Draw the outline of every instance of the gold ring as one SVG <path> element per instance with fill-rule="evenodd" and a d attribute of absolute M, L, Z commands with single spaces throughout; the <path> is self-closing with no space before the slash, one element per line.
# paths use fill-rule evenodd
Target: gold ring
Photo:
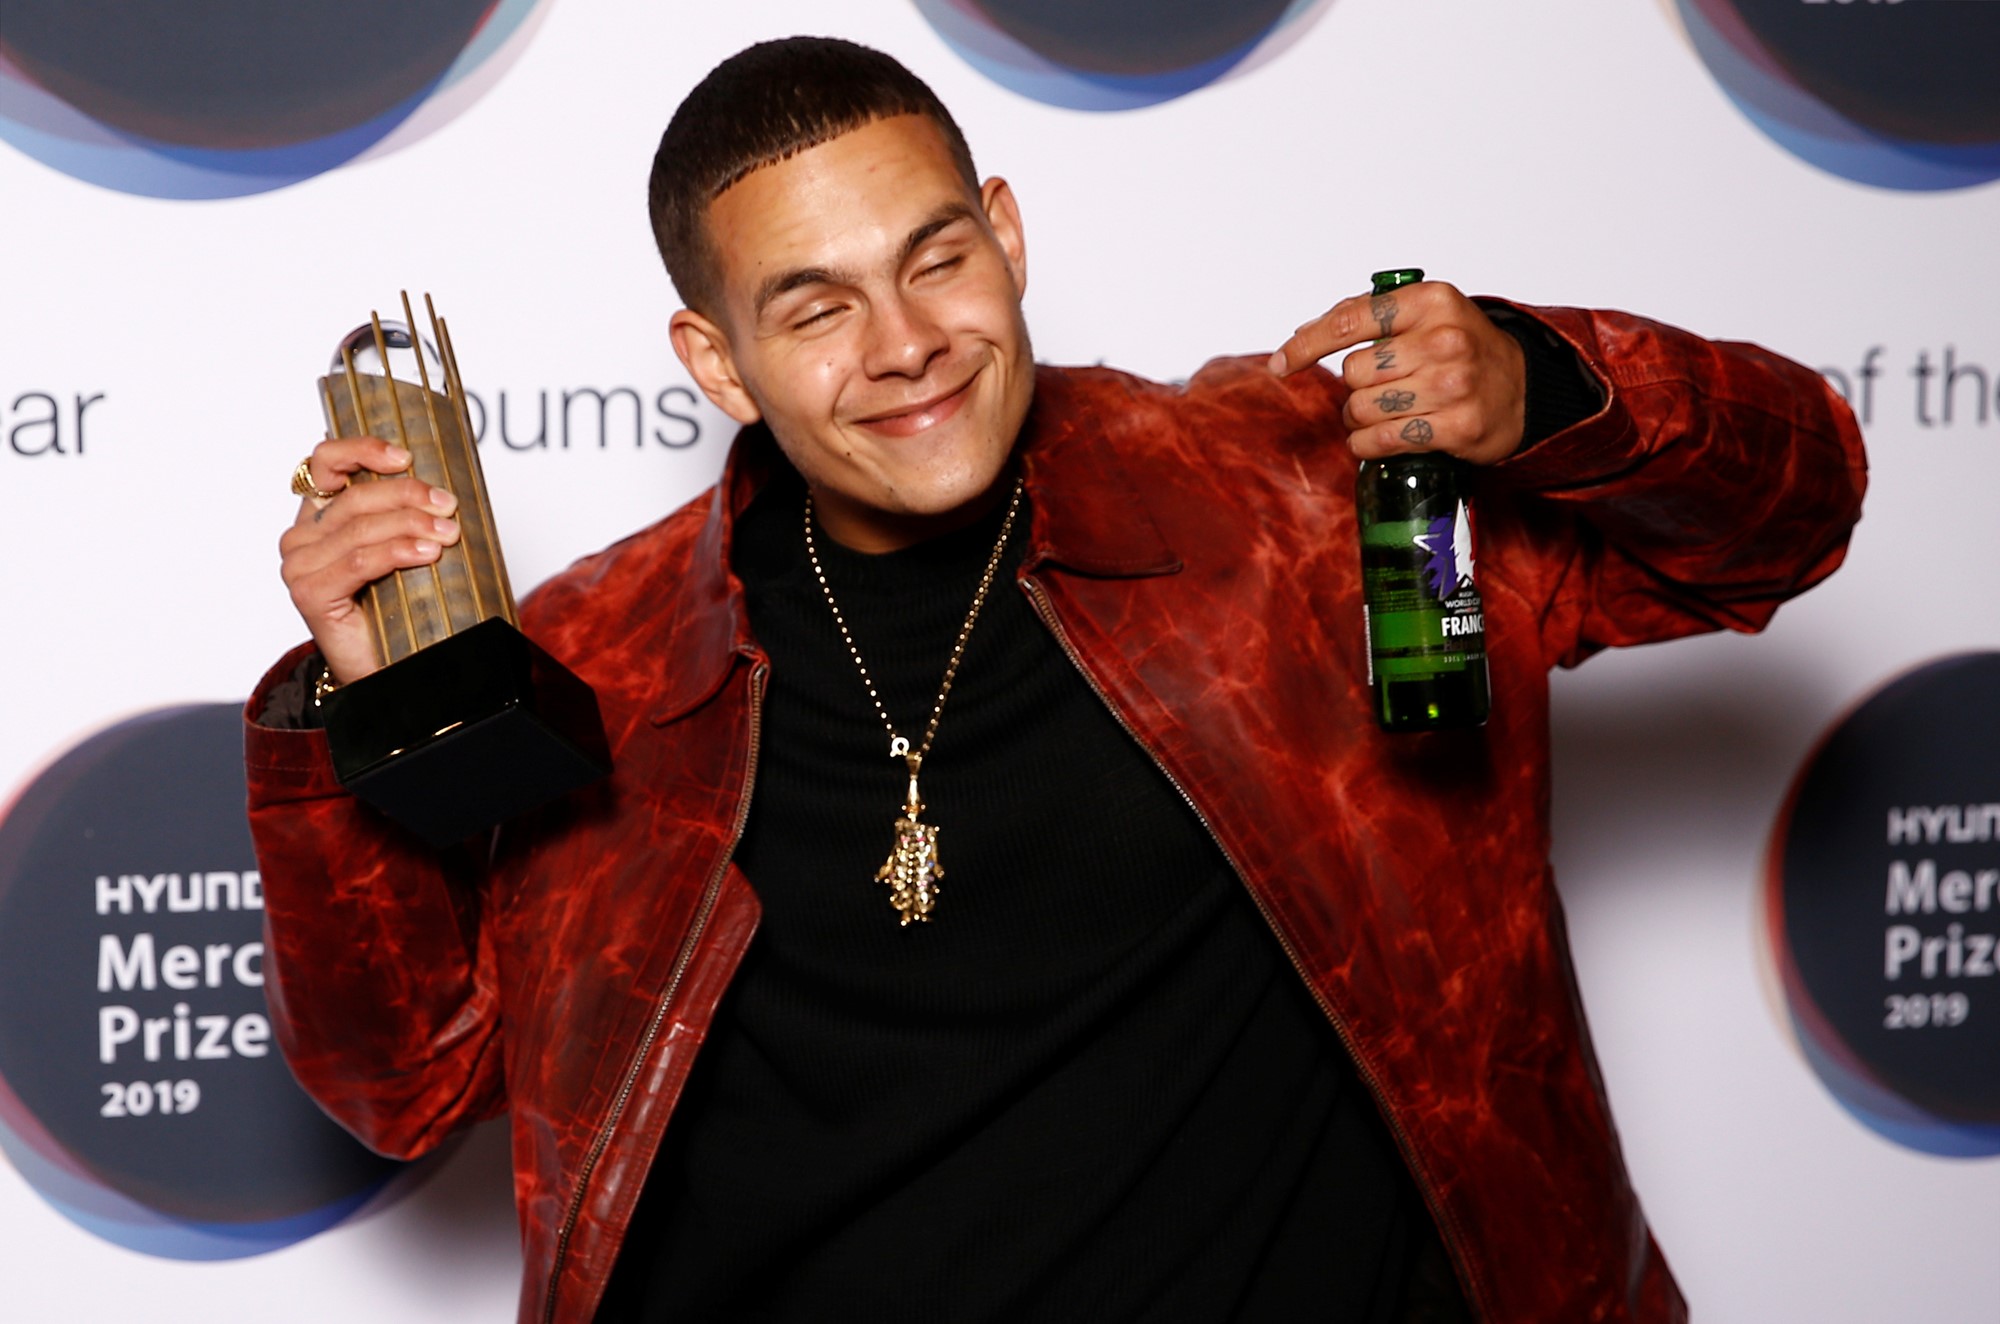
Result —
<path fill-rule="evenodd" d="M 300 461 L 292 473 L 289 491 L 295 496 L 321 501 L 329 501 L 343 489 L 325 490 L 321 489 L 313 482 L 309 458 Z"/>

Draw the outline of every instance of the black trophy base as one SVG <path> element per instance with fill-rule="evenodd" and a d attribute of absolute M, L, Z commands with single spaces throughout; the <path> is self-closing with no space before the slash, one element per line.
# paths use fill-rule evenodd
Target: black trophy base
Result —
<path fill-rule="evenodd" d="M 322 708 L 336 775 L 354 795 L 437 847 L 460 841 L 608 774 L 610 762 L 595 696 L 588 685 L 505 621 L 495 617 L 326 695 Z"/>

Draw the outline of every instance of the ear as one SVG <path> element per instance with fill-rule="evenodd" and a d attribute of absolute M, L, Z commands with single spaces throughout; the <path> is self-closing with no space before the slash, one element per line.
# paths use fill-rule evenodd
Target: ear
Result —
<path fill-rule="evenodd" d="M 1001 177 L 996 176 L 986 180 L 981 189 L 981 204 L 988 222 L 999 242 L 1013 275 L 1017 296 L 1024 295 L 1027 287 L 1027 268 L 1024 231 L 1018 204 L 1009 184 Z"/>
<path fill-rule="evenodd" d="M 753 424 L 761 418 L 761 410 L 745 386 L 735 364 L 727 336 L 717 323 L 689 309 L 680 309 L 670 319 L 670 338 L 676 354 L 705 396 L 729 417 L 741 425 Z"/>

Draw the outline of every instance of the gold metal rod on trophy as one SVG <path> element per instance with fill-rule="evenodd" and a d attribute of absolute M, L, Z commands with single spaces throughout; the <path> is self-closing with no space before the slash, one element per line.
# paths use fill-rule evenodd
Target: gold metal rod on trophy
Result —
<path fill-rule="evenodd" d="M 384 388 L 389 399 L 400 445 L 411 455 L 410 478 L 417 479 L 417 449 L 412 446 L 389 356 L 388 346 L 378 313 L 371 310 L 371 328 L 381 366 Z M 436 609 L 446 638 L 455 633 L 448 600 L 437 561 L 433 561 L 429 568 L 435 594 Z M 417 358 L 421 364 L 421 349 L 413 345 Z M 405 329 L 414 342 L 415 330 L 411 327 Z M 448 479 L 448 472 L 441 477 Z"/>
<path fill-rule="evenodd" d="M 451 383 L 468 446 L 473 435 L 462 377 L 459 371 L 449 329 L 445 319 L 438 317 L 432 308 L 431 314 L 438 333 L 439 347 L 448 378 Z M 503 554 L 488 522 L 488 545 L 492 550 L 493 564 L 506 621 L 518 627 L 519 623 L 515 599 Z M 490 502 L 481 466 L 474 463 L 473 474 L 483 519 L 490 521 Z M 427 310 L 430 303 L 427 295 Z"/>
<path fill-rule="evenodd" d="M 472 475 L 472 503 L 478 510 L 490 571 L 500 598 L 500 616 L 510 624 L 520 624 L 514 617 L 514 596 L 506 581 L 506 560 L 500 556 L 500 544 L 492 525 L 492 504 L 486 500 L 486 474 L 480 470 L 480 458 L 472 450 L 472 412 L 466 408 L 466 385 L 458 373 L 458 358 L 452 354 L 452 339 L 428 294 L 424 294 L 424 314 L 430 318 L 430 332 L 438 344 L 438 362 L 444 365 L 444 397 L 452 403 L 452 411 L 458 420 L 458 434 L 466 447 L 466 463 Z"/>
<path fill-rule="evenodd" d="M 501 604 L 509 622 L 513 621 L 512 597 L 500 551 L 490 523 L 490 504 L 484 483 L 483 472 L 474 450 L 473 435 L 466 392 L 444 320 L 437 315 L 429 295 L 426 294 L 426 307 L 437 342 L 447 381 L 447 395 L 454 403 L 481 512 L 482 526 L 493 554 L 493 569 L 505 600 Z"/>
<path fill-rule="evenodd" d="M 376 585 L 372 583 L 362 588 L 376 627 L 373 634 L 380 664 L 386 667 L 390 660 L 385 642 L 386 632 Z M 338 407 L 330 385 L 323 377 L 320 383 L 328 425 L 328 430 L 333 438 L 341 437 Z"/>
<path fill-rule="evenodd" d="M 448 398 L 453 402 L 466 447 L 475 500 L 498 594 L 502 617 L 509 623 L 518 626 L 511 589 L 507 577 L 504 560 L 492 523 L 491 509 L 480 464 L 472 448 L 472 429 L 466 393 L 444 320 L 437 315 L 430 296 L 425 294 L 426 309 L 435 335 L 445 375 Z"/>
<path fill-rule="evenodd" d="M 454 406 L 465 463 L 472 480 L 489 568 L 501 600 L 496 605 L 501 618 L 517 625 L 502 552 L 494 529 L 483 477 L 483 468 L 478 457 L 463 384 L 458 376 L 455 356 L 451 354 L 440 319 L 428 291 L 423 297 L 446 380 L 444 384 L 447 398 Z"/>
<path fill-rule="evenodd" d="M 443 432 L 435 405 L 436 400 L 429 377 L 422 343 L 417 331 L 412 307 L 406 290 L 398 292 L 412 340 L 427 417 L 433 438 L 437 440 L 441 453 L 443 448 Z M 475 623 L 486 619 L 479 584 L 479 575 L 472 557 L 471 540 L 462 526 L 466 513 L 462 505 L 457 513 L 461 521 L 461 535 L 457 547 L 465 568 L 466 578 L 471 591 Z M 472 467 L 476 470 L 477 460 L 470 460 Z"/>
<path fill-rule="evenodd" d="M 341 352 L 360 435 L 372 435 L 374 431 L 370 423 L 361 390 L 359 376 L 354 364 L 351 347 L 343 344 Z M 403 612 L 403 625 L 412 653 L 420 647 L 416 637 L 409 598 L 402 570 L 393 571 Z M 383 648 L 389 649 L 385 637 Z"/>

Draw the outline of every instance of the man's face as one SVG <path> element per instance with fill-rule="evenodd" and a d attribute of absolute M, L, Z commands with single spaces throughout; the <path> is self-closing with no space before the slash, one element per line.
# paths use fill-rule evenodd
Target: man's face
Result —
<path fill-rule="evenodd" d="M 674 318 L 674 347 L 711 400 L 742 424 L 762 418 L 813 491 L 818 515 L 830 535 L 860 550 L 889 550 L 969 522 L 998 499 L 1000 477 L 1034 389 L 1032 357 L 1020 304 L 1027 269 L 1018 212 L 1006 183 L 995 178 L 974 194 L 959 174 L 941 131 L 926 116 L 906 115 L 878 120 L 743 178 L 711 203 L 707 226 L 721 277 L 722 304 L 713 320 L 685 310 Z"/>

